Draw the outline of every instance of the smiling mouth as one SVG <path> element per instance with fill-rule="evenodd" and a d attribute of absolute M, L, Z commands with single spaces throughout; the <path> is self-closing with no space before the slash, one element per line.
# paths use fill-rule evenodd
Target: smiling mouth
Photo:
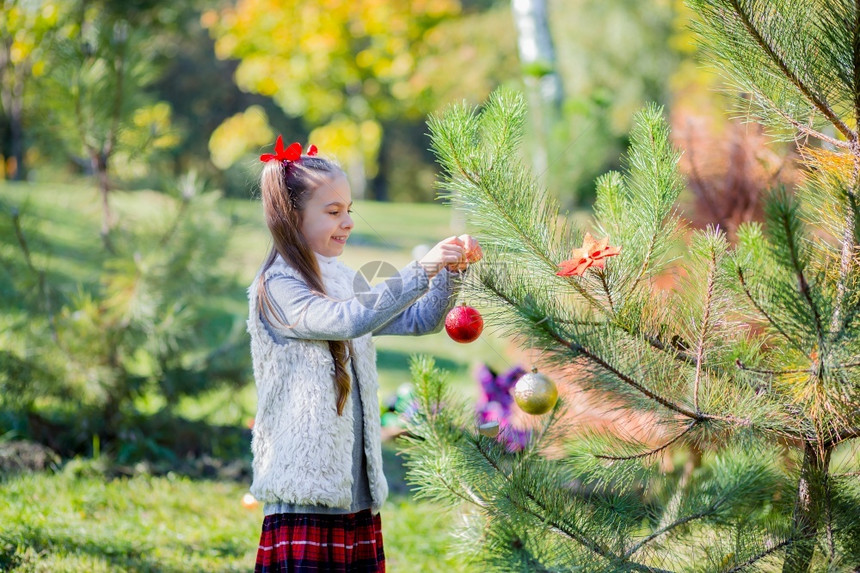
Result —
<path fill-rule="evenodd" d="M 333 239 L 333 240 L 340 243 L 345 243 L 348 237 L 349 236 L 335 236 L 331 238 Z"/>

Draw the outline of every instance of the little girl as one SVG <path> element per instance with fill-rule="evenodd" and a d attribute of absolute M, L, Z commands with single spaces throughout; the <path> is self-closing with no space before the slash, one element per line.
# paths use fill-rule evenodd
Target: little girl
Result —
<path fill-rule="evenodd" d="M 261 192 L 264 212 L 274 245 L 249 291 L 251 349 L 258 400 L 252 443 L 254 477 L 250 492 L 266 505 L 256 564 L 256 572 L 307 571 L 385 571 L 379 510 L 389 492 L 382 468 L 377 373 L 372 335 L 384 334 L 418 335 L 437 331 L 454 301 L 452 271 L 462 270 L 482 256 L 479 245 L 469 236 L 451 237 L 435 245 L 420 261 L 410 263 L 395 276 L 372 288 L 356 273 L 337 260 L 353 228 L 351 191 L 344 174 L 333 162 L 317 157 L 314 145 L 304 155 L 298 142 L 285 149 L 279 136 L 275 154 L 262 155 Z"/>

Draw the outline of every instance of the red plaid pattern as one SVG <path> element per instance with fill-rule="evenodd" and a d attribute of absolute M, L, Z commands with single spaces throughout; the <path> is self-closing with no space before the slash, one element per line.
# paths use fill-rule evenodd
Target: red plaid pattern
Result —
<path fill-rule="evenodd" d="M 385 573 L 385 563 L 380 515 L 373 515 L 369 509 L 357 513 L 340 515 L 283 513 L 271 515 L 264 518 L 260 543 L 257 555 L 255 573 L 314 573 L 318 572 L 335 573 Z"/>

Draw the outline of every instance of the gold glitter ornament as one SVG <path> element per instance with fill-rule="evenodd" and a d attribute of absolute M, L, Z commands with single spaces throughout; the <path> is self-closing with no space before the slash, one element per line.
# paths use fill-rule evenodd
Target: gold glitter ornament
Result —
<path fill-rule="evenodd" d="M 553 381 L 545 375 L 538 372 L 537 368 L 533 368 L 531 372 L 524 375 L 518 380 L 514 388 L 514 399 L 518 406 L 528 414 L 541 415 L 551 410 L 557 402 L 558 396 L 557 388 Z"/>

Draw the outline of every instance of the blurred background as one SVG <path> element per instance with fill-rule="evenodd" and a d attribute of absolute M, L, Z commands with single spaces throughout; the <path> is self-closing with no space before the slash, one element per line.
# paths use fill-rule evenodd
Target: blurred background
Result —
<path fill-rule="evenodd" d="M 759 217 L 758 193 L 778 182 L 792 187 L 797 176 L 793 144 L 770 144 L 762 127 L 737 121 L 743 114 L 743 96 L 726 88 L 699 55 L 689 28 L 692 16 L 681 0 L 172 0 L 2 0 L 0 25 L 0 477 L 0 570 L 248 570 L 253 562 L 261 517 L 260 505 L 245 495 L 250 479 L 250 427 L 256 404 L 245 325 L 246 291 L 270 244 L 258 200 L 259 153 L 271 151 L 275 136 L 314 145 L 342 165 L 354 190 L 356 227 L 343 259 L 354 268 L 380 259 L 400 266 L 443 237 L 468 231 L 457 213 L 435 199 L 437 170 L 427 136 L 426 118 L 456 101 L 479 105 L 499 86 L 526 93 L 531 115 L 521 157 L 560 202 L 565 215 L 587 225 L 597 176 L 622 166 L 632 115 L 648 101 L 664 105 L 689 183 L 680 208 L 694 225 L 720 224 L 731 236 L 738 223 Z M 377 339 L 381 400 L 390 437 L 398 433 L 398 411 L 409 401 L 409 355 L 431 353 L 465 399 L 482 400 L 480 378 L 530 364 L 512 342 L 488 331 L 472 345 L 458 345 L 441 332 L 422 339 L 388 337 Z M 458 570 L 457 560 L 445 552 L 446 525 L 430 502 L 416 500 L 405 483 L 395 444 L 385 447 L 392 496 L 385 509 L 387 551 L 391 570 Z"/>

